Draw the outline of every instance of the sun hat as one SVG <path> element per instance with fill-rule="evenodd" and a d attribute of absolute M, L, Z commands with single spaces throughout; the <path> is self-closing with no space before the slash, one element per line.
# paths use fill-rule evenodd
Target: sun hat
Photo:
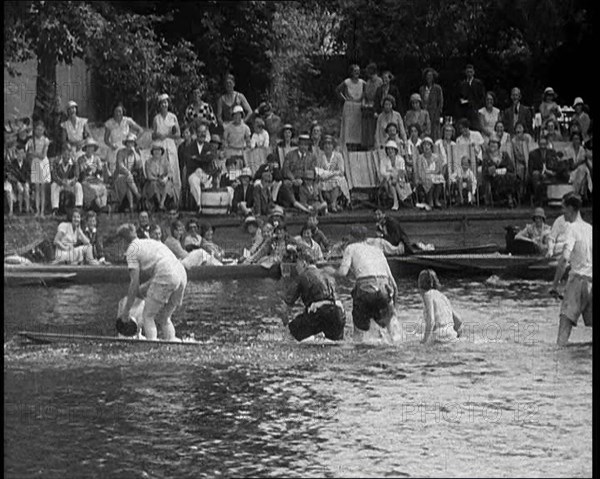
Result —
<path fill-rule="evenodd" d="M 151 154 L 154 150 L 159 149 L 161 150 L 161 155 L 164 155 L 165 151 L 164 147 L 161 142 L 155 141 L 151 144 L 150 151 Z"/>
<path fill-rule="evenodd" d="M 95 148 L 94 152 L 95 151 L 97 151 L 99 147 L 99 145 L 92 137 L 88 137 L 84 142 L 82 146 L 82 148 L 85 152 L 85 149 L 89 146 L 94 146 Z"/>
<path fill-rule="evenodd" d="M 397 144 L 394 140 L 388 140 L 385 145 L 385 148 L 393 148 L 397 151 L 399 151 L 399 148 Z"/>
<path fill-rule="evenodd" d="M 556 97 L 556 94 L 553 88 L 551 87 L 546 87 L 543 94 L 545 96 L 549 94 L 555 95 Z"/>
<path fill-rule="evenodd" d="M 244 230 L 247 230 L 248 226 L 252 224 L 253 224 L 257 227 L 259 227 L 259 224 L 257 218 L 253 216 L 249 216 L 245 218 L 243 225 Z"/>
<path fill-rule="evenodd" d="M 544 219 L 545 222 L 546 218 L 544 210 L 544 209 L 540 207 L 536 207 L 534 211 L 532 217 L 534 220 L 536 217 L 540 217 Z"/>
<path fill-rule="evenodd" d="M 270 216 L 277 216 L 275 215 L 284 216 L 285 214 L 284 209 L 280 206 L 278 205 L 274 205 L 270 212 Z"/>
<path fill-rule="evenodd" d="M 429 142 L 433 147 L 434 143 L 431 137 L 430 137 L 427 136 L 422 139 L 422 143 Z"/>
<path fill-rule="evenodd" d="M 159 103 L 163 101 L 164 100 L 170 100 L 170 98 L 168 94 L 164 93 L 158 96 L 158 101 Z"/>
<path fill-rule="evenodd" d="M 245 176 L 251 178 L 253 177 L 252 170 L 248 167 L 244 167 L 241 171 L 239 176 L 240 178 Z"/>
<path fill-rule="evenodd" d="M 78 108 L 78 104 L 75 101 L 71 100 L 67 102 L 67 110 L 72 107 L 74 107 Z"/>
<path fill-rule="evenodd" d="M 137 141 L 137 136 L 133 133 L 130 132 L 122 142 L 125 147 L 128 142 L 132 142 L 136 143 Z"/>
<path fill-rule="evenodd" d="M 410 97 L 410 101 L 411 103 L 414 101 L 419 101 L 422 105 L 422 99 L 419 93 L 413 93 Z"/>
<path fill-rule="evenodd" d="M 584 104 L 584 102 L 582 98 L 580 97 L 576 97 L 573 103 L 573 107 L 574 107 L 579 104 L 585 105 Z"/>
<path fill-rule="evenodd" d="M 243 114 L 244 112 L 243 106 L 237 105 L 233 107 L 232 114 L 241 113 Z"/>
<path fill-rule="evenodd" d="M 300 134 L 298 138 L 300 140 L 310 141 L 310 137 L 308 133 L 306 132 L 304 132 Z"/>

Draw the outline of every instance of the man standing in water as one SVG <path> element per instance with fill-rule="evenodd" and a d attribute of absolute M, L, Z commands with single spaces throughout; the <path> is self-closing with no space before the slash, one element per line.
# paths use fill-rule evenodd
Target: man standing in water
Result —
<path fill-rule="evenodd" d="M 371 318 L 382 328 L 386 328 L 392 339 L 396 338 L 395 324 L 393 320 L 395 311 L 394 306 L 397 293 L 397 287 L 386 259 L 380 248 L 367 244 L 367 229 L 363 226 L 353 226 L 351 230 L 352 242 L 345 248 L 339 269 L 334 273 L 341 277 L 346 277 L 351 270 L 356 280 L 355 286 L 352 292 L 353 306 L 354 340 L 359 341 L 363 339 L 364 333 L 369 331 Z"/>
<path fill-rule="evenodd" d="M 171 316 L 177 307 L 181 305 L 187 283 L 187 275 L 184 267 L 167 246 L 154 240 L 137 238 L 135 225 L 127 223 L 118 228 L 117 233 L 127 244 L 126 256 L 130 277 L 130 283 L 127 296 L 127 301 L 119 317 L 126 322 L 136 298 L 145 295 L 145 303 L 143 311 L 143 327 L 146 338 L 150 340 L 157 340 L 157 323 L 162 333 L 162 339 L 169 341 L 177 340 L 174 327 L 171 320 Z M 150 280 L 140 287 L 140 274 L 151 274 Z"/>
<path fill-rule="evenodd" d="M 300 253 L 296 263 L 297 276 L 287 289 L 284 300 L 288 306 L 293 306 L 300 297 L 305 306 L 304 311 L 295 317 L 288 325 L 290 332 L 295 339 L 300 341 L 323 331 L 326 338 L 332 340 L 342 340 L 344 335 L 345 313 L 342 304 L 336 300 L 335 291 L 335 283 L 325 272 L 317 268 L 312 255 L 305 253 Z"/>
<path fill-rule="evenodd" d="M 592 288 L 593 252 L 592 248 L 593 230 L 590 224 L 582 220 L 580 213 L 582 202 L 581 198 L 575 194 L 563 199 L 563 210 L 564 216 L 569 225 L 567 229 L 564 247 L 558 263 L 552 286 L 550 290 L 551 295 L 558 297 L 557 288 L 568 264 L 571 268 L 565 290 L 564 297 L 561 304 L 559 328 L 557 342 L 558 346 L 566 346 L 571 333 L 572 327 L 577 325 L 579 316 L 583 317 L 584 325 L 592 327 Z"/>

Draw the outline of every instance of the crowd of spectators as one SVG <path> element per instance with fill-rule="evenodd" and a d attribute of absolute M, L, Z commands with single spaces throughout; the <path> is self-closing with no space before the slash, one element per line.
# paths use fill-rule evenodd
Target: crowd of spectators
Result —
<path fill-rule="evenodd" d="M 69 100 L 59 138 L 47 138 L 44 122 L 5 124 L 4 183 L 6 210 L 12 216 L 15 204 L 19 213 L 32 213 L 41 217 L 47 214 L 47 193 L 53 215 L 68 204 L 104 213 L 114 208 L 127 211 L 139 210 L 194 209 L 200 213 L 225 202 L 227 212 L 244 216 L 264 216 L 276 205 L 307 213 L 332 214 L 351 204 L 347 156 L 363 152 L 365 161 L 376 161 L 378 198 L 393 210 L 421 204 L 427 209 L 456 204 L 473 204 L 481 202 L 511 206 L 528 199 L 537 206 L 547 201 L 546 189 L 549 184 L 564 184 L 589 201 L 592 191 L 592 129 L 587 107 L 581 98 L 574 99 L 571 112 L 559 107 L 555 90 L 546 87 L 538 109 L 525 105 L 518 87 L 511 89 L 511 104 L 501 108 L 493 91 L 487 91 L 472 65 L 467 65 L 454 116 L 444 116 L 444 89 L 434 68 L 425 69 L 421 88 L 404 96 L 396 87 L 393 74 L 385 70 L 380 78 L 376 64 L 368 64 L 364 80 L 359 65 L 350 66 L 350 76 L 334 89 L 343 103 L 339 137 L 315 122 L 308 131 L 297 132 L 293 124 L 284 123 L 267 101 L 252 109 L 244 94 L 235 90 L 235 78 L 230 74 L 225 76 L 224 91 L 214 107 L 204 100 L 205 92 L 200 86 L 194 90 L 182 122 L 171 109 L 171 99 L 166 92 L 158 97 L 158 110 L 152 121 L 152 144 L 145 154 L 138 146 L 138 137 L 145 131 L 127 114 L 122 102 L 115 104 L 112 117 L 106 121 L 103 141 L 107 148 L 102 157 L 97 153 L 101 145 L 91 135 L 88 119 L 78 116 L 78 104 Z M 403 97 L 407 98 L 408 110 L 403 110 Z"/>

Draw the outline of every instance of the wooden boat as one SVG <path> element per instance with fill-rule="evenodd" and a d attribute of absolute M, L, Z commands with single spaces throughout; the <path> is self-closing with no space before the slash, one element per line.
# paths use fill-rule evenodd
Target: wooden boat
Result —
<path fill-rule="evenodd" d="M 174 341 L 152 340 L 106 336 L 48 333 L 25 331 L 21 331 L 16 334 L 23 343 L 38 344 L 90 343 L 113 344 L 133 344 L 171 346 L 186 346 L 197 347 L 203 343 L 195 341 Z"/>
<path fill-rule="evenodd" d="M 50 272 L 44 273 L 25 271 L 5 271 L 4 278 L 4 282 L 5 286 L 47 286 L 62 283 L 66 283 L 76 278 L 77 274 L 72 272 Z"/>

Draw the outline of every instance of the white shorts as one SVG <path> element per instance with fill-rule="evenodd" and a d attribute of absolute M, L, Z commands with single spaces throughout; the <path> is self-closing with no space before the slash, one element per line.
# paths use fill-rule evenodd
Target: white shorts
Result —
<path fill-rule="evenodd" d="M 568 279 L 563 299 L 561 304 L 560 315 L 567 317 L 575 327 L 581 315 L 585 325 L 591 327 L 592 325 L 592 280 L 578 275 L 571 274 Z"/>

